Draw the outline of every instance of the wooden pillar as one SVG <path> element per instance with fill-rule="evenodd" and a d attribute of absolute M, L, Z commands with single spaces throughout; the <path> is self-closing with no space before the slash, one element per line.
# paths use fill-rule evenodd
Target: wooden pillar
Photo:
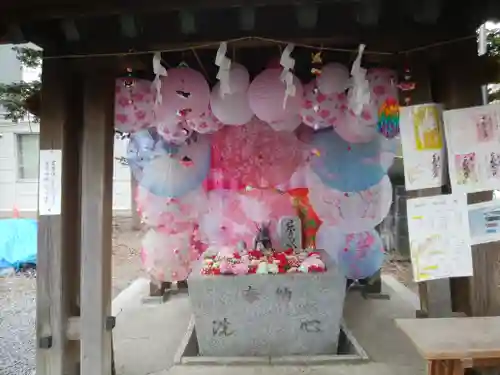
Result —
<path fill-rule="evenodd" d="M 138 211 L 136 199 L 137 187 L 138 186 L 137 181 L 131 173 L 131 204 L 132 230 L 137 231 L 141 229 L 141 218 Z"/>
<path fill-rule="evenodd" d="M 481 85 L 488 82 L 487 74 L 495 73 L 495 67 L 491 70 L 489 62 L 484 59 L 477 57 L 477 45 L 475 39 L 460 45 L 451 46 L 442 52 L 447 58 L 434 70 L 433 91 L 435 98 L 445 104 L 446 109 L 454 109 L 482 105 Z M 500 242 L 472 246 L 472 250 L 474 273 L 473 277 L 454 278 L 450 280 L 453 310 L 475 316 L 481 316 L 500 315 L 500 294 L 498 290 L 497 269 L 500 256 Z M 492 191 L 468 194 L 468 204 L 488 201 L 492 199 Z"/>
<path fill-rule="evenodd" d="M 114 76 L 112 71 L 104 69 L 90 58 L 86 63 L 87 67 L 84 85 L 84 117 L 82 155 L 82 214 L 81 239 L 82 243 L 81 318 L 81 374 L 104 375 L 111 374 L 112 357 L 110 317 L 111 313 L 111 295 L 112 279 L 111 275 L 112 237 L 112 193 L 114 132 L 113 128 Z"/>
<path fill-rule="evenodd" d="M 442 280 L 433 280 L 419 283 L 418 286 L 421 308 L 416 315 L 419 317 L 437 317 L 450 316 L 452 312 L 451 306 L 450 291 L 448 279 Z M 429 63 L 425 54 L 416 54 L 408 61 L 402 62 L 409 65 L 412 74 L 412 78 L 417 84 L 416 89 L 409 94 L 411 100 L 410 105 L 414 105 L 430 103 L 434 102 L 432 95 L 430 77 L 430 68 Z M 442 188 L 431 188 L 412 191 L 408 192 L 408 199 L 419 197 L 442 195 Z M 400 99 L 404 106 L 404 98 L 405 94 L 403 93 Z"/>
<path fill-rule="evenodd" d="M 38 253 L 37 276 L 37 328 L 36 371 L 38 375 L 69 375 L 78 374 L 79 349 L 78 342 L 67 340 L 66 334 L 69 318 L 79 315 L 79 256 L 80 252 L 79 229 L 79 134 L 81 114 L 81 94 L 78 74 L 71 69 L 70 61 L 65 60 L 45 60 L 43 64 L 40 139 L 40 150 L 41 154 L 39 184 Z M 52 155 L 47 159 L 46 154 Z"/>

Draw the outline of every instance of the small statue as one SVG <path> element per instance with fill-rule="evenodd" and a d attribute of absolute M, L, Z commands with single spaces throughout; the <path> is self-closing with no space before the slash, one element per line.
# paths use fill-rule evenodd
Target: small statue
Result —
<path fill-rule="evenodd" d="M 261 250 L 272 250 L 272 243 L 270 233 L 269 223 L 263 223 L 259 226 L 258 224 L 257 227 L 258 231 L 256 236 L 254 240 L 254 249 Z"/>
<path fill-rule="evenodd" d="M 247 243 L 246 245 L 245 241 L 242 240 L 238 242 L 237 245 L 236 250 L 237 248 L 238 253 L 242 254 L 246 253 L 247 249 Z"/>

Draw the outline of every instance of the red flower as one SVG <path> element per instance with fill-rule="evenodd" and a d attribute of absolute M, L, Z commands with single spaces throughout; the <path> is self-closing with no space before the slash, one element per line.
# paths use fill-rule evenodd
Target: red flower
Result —
<path fill-rule="evenodd" d="M 284 267 L 288 265 L 288 261 L 285 254 L 283 253 L 276 253 L 274 257 L 279 263 L 278 262 L 278 267 Z"/>
<path fill-rule="evenodd" d="M 248 252 L 248 254 L 251 258 L 252 257 L 260 259 L 263 255 L 264 254 L 260 251 L 256 250 L 252 250 Z"/>
<path fill-rule="evenodd" d="M 322 267 L 317 266 L 315 265 L 311 265 L 310 267 L 309 265 L 308 272 L 313 273 L 324 272 L 324 268 Z"/>

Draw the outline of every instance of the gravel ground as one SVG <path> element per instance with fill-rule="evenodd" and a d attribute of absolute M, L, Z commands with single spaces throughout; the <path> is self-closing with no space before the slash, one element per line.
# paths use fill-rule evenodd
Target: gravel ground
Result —
<path fill-rule="evenodd" d="M 0 279 L 0 375 L 29 375 L 34 374 L 35 362 L 35 327 L 36 305 L 36 280 L 33 276 L 23 275 L 18 275 Z"/>
<path fill-rule="evenodd" d="M 36 312 L 36 279 L 35 272 L 26 272 L 19 274 L 0 277 L 0 375 L 31 375 L 35 373 L 35 334 Z M 130 230 L 132 221 L 128 218 L 115 218 L 113 225 L 113 298 L 138 277 L 142 275 L 139 252 L 140 246 L 140 232 Z"/>
<path fill-rule="evenodd" d="M 0 278 L 0 375 L 34 375 L 35 361 L 35 327 L 36 305 L 36 279 L 34 273 L 27 273 Z M 140 259 L 140 238 L 143 233 L 130 230 L 132 221 L 128 218 L 115 218 L 113 234 L 113 297 L 130 284 L 136 278 L 145 275 L 141 270 Z M 389 254 L 386 263 L 383 268 L 383 272 L 391 274 L 397 279 L 416 292 L 416 284 L 412 282 L 411 265 L 408 261 L 394 254 Z"/>

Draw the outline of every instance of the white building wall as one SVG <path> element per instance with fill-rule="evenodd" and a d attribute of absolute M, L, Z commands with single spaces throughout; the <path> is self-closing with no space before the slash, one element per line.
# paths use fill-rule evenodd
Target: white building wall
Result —
<path fill-rule="evenodd" d="M 19 161 L 19 153 L 17 139 L 17 135 L 31 133 L 38 134 L 39 130 L 39 124 L 33 123 L 30 124 L 25 122 L 17 124 L 4 120 L 0 120 L 0 216 L 11 216 L 15 207 L 24 216 L 31 216 L 35 215 L 37 210 L 38 190 L 38 179 L 24 180 L 20 178 L 18 165 Z M 131 192 L 130 171 L 128 167 L 119 163 L 116 158 L 125 156 L 127 141 L 117 139 L 114 146 L 115 162 L 114 160 L 113 191 L 113 208 L 116 214 L 130 214 L 131 206 Z"/>
<path fill-rule="evenodd" d="M 17 134 L 39 133 L 39 124 L 26 122 L 15 124 L 9 120 L 5 120 L 3 115 L 4 111 L 0 106 L 0 216 L 11 216 L 15 208 L 24 216 L 33 216 L 37 213 L 38 187 L 38 179 L 29 180 L 19 178 L 19 154 L 17 138 Z M 16 52 L 12 50 L 12 45 L 1 45 L 0 50 L 0 83 L 8 83 L 22 81 L 31 81 L 37 78 L 40 73 L 32 69 L 24 69 L 16 57 Z M 128 167 L 122 165 L 115 159 L 113 181 L 113 208 L 117 214 L 123 213 L 130 214 L 131 206 L 131 191 L 130 172 Z M 116 139 L 114 149 L 115 157 L 125 157 L 127 141 Z"/>

